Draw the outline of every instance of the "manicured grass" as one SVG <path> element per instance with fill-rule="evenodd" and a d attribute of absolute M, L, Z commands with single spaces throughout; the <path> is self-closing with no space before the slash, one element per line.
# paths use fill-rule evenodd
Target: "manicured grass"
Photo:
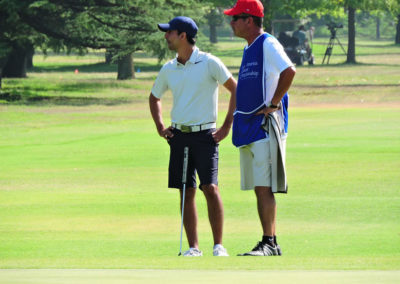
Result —
<path fill-rule="evenodd" d="M 254 271 L 232 270 L 228 271 L 214 270 L 203 271 L 191 270 L 186 271 L 178 270 L 87 270 L 83 269 L 75 270 L 45 270 L 6 270 L 0 271 L 0 279 L 1 283 L 8 284 L 25 283 L 23 284 L 38 283 L 51 283 L 55 284 L 68 283 L 82 283 L 89 284 L 94 283 L 98 284 L 107 283 L 158 283 L 162 282 L 175 283 L 204 283 L 208 282 L 229 283 L 265 283 L 266 279 L 271 282 L 284 284 L 288 283 L 325 283 L 329 284 L 344 283 L 376 283 L 389 284 L 398 282 L 400 275 L 399 271 L 288 271 Z"/>
<path fill-rule="evenodd" d="M 279 212 L 278 218 L 280 242 L 287 257 L 261 260 L 237 258 L 218 260 L 209 257 L 211 250 L 211 234 L 207 219 L 204 199 L 199 192 L 198 200 L 200 215 L 200 241 L 206 257 L 196 264 L 176 259 L 179 231 L 178 199 L 176 191 L 165 189 L 168 154 L 167 145 L 155 134 L 153 125 L 145 108 L 132 104 L 122 107 L 106 107 L 67 111 L 62 107 L 42 107 L 33 111 L 26 107 L 10 106 L 0 114 L 1 121 L 7 122 L 2 128 L 0 179 L 1 183 L 1 264 L 3 268 L 80 267 L 103 268 L 197 268 L 208 269 L 218 264 L 218 268 L 264 269 L 266 264 L 271 269 L 397 269 L 399 259 L 397 209 L 400 201 L 397 190 L 400 155 L 399 112 L 393 108 L 383 108 L 377 113 L 370 109 L 306 108 L 293 108 L 291 114 L 291 131 L 288 146 L 288 170 L 290 187 L 288 196 L 278 196 Z M 226 211 L 225 242 L 232 256 L 248 249 L 259 239 L 260 232 L 253 193 L 239 191 L 239 169 L 237 152 L 226 139 L 221 145 L 220 184 Z M 377 138 L 373 129 L 379 128 L 383 134 Z"/>
<path fill-rule="evenodd" d="M 287 165 L 289 184 L 289 195 L 278 195 L 278 239 L 283 249 L 284 256 L 269 258 L 242 258 L 234 256 L 253 247 L 261 236 L 254 193 L 239 191 L 239 156 L 228 137 L 220 145 L 220 186 L 225 208 L 225 244 L 232 257 L 221 259 L 211 257 L 212 240 L 204 197 L 198 192 L 200 245 L 205 255 L 202 259 L 178 259 L 180 223 L 178 192 L 166 189 L 169 146 L 157 135 L 149 113 L 147 98 L 159 67 L 155 59 L 138 53 L 135 64 L 145 69 L 132 81 L 117 81 L 115 71 L 101 63 L 102 57 L 51 56 L 47 58 L 35 56 L 35 69 L 27 79 L 4 79 L 2 92 L 17 96 L 15 100 L 0 100 L 0 268 L 104 268 L 157 269 L 161 278 L 165 269 L 206 270 L 226 270 L 226 276 L 234 270 L 264 270 L 298 270 L 308 270 L 303 275 L 305 280 L 316 270 L 366 270 L 365 276 L 355 273 L 357 279 L 375 279 L 369 270 L 400 270 L 400 254 L 400 197 L 398 192 L 400 181 L 400 120 L 398 86 L 399 48 L 383 45 L 382 50 L 392 50 L 391 62 L 376 63 L 383 57 L 379 49 L 366 42 L 367 53 L 376 49 L 376 53 L 358 57 L 363 64 L 350 66 L 338 64 L 327 66 L 299 67 L 291 93 L 290 130 L 287 147 Z M 243 41 L 221 41 L 216 52 L 235 74 L 238 68 Z M 220 124 L 223 120 L 228 98 L 225 89 L 220 89 Z M 165 122 L 169 121 L 168 114 L 172 98 L 168 95 L 163 99 Z M 400 276 L 395 272 L 382 277 L 388 283 Z M 338 279 L 333 272 L 321 272 L 322 278 Z M 0 279 L 13 271 L 5 270 L 0 272 Z M 294 272 L 287 279 L 302 278 Z M 73 73 L 77 66 L 81 71 L 77 74 Z"/>

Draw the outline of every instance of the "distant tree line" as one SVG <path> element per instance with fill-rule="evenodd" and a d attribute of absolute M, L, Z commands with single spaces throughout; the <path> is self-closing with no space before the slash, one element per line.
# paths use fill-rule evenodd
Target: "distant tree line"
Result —
<path fill-rule="evenodd" d="M 235 0 L 69 0 L 0 0 L 0 88 L 2 77 L 26 77 L 26 68 L 32 64 L 32 58 L 35 49 L 39 49 L 46 53 L 49 50 L 70 52 L 75 51 L 84 53 L 88 48 L 107 50 L 108 59 L 118 63 L 118 79 L 125 79 L 134 78 L 134 72 L 132 55 L 135 51 L 144 50 L 158 56 L 160 60 L 169 54 L 161 34 L 157 30 L 157 22 L 166 22 L 176 15 L 183 15 L 190 16 L 200 23 L 207 23 L 210 28 L 210 42 L 217 42 L 217 27 L 223 23 L 223 9 L 230 7 L 234 4 Z M 266 31 L 271 32 L 272 22 L 278 16 L 287 15 L 295 19 L 303 18 L 311 14 L 321 15 L 326 14 L 336 15 L 347 13 L 348 41 L 347 63 L 356 63 L 355 38 L 356 31 L 355 20 L 356 10 L 374 13 L 388 11 L 397 21 L 395 43 L 400 45 L 400 0 L 309 0 L 305 1 L 293 0 L 261 0 L 265 8 L 264 27 Z"/>
<path fill-rule="evenodd" d="M 348 29 L 348 46 L 346 63 L 356 63 L 355 38 L 356 40 L 356 27 L 355 23 L 356 11 L 362 11 L 377 15 L 377 21 L 379 21 L 379 13 L 388 12 L 397 22 L 395 33 L 395 44 L 400 44 L 400 0 L 309 0 L 305 1 L 293 0 L 261 0 L 264 6 L 264 29 L 268 32 L 272 32 L 272 22 L 279 17 L 289 16 L 293 19 L 297 19 L 304 18 L 312 14 L 317 15 L 329 15 L 338 16 L 344 13 L 348 16 L 346 25 Z M 223 22 L 217 19 L 221 14 L 221 7 L 231 6 L 234 1 L 217 0 L 219 1 L 213 1 L 214 7 L 207 13 L 207 20 L 210 27 L 210 42 L 217 42 L 215 27 Z M 379 32 L 379 26 L 377 23 L 377 35 Z"/>
<path fill-rule="evenodd" d="M 192 17 L 197 20 L 202 18 L 204 13 L 199 1 L 189 0 L 49 0 L 1 0 L 0 5 L 0 77 L 25 77 L 27 65 L 33 53 L 34 49 L 64 51 L 77 50 L 83 52 L 88 48 L 95 49 L 107 49 L 118 64 L 118 79 L 134 78 L 132 56 L 135 51 L 144 50 L 154 53 L 162 59 L 168 52 L 162 39 L 162 34 L 157 31 L 157 22 L 166 22 L 174 16 L 184 14 Z"/>

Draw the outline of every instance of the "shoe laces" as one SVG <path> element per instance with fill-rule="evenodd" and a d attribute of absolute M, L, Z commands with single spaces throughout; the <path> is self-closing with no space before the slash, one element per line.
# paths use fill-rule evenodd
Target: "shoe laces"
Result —
<path fill-rule="evenodd" d="M 195 248 L 189 250 L 189 255 L 195 255 L 201 252 L 197 249 Z"/>
<path fill-rule="evenodd" d="M 261 249 L 264 249 L 264 245 L 261 241 L 259 242 L 258 243 L 252 250 L 253 251 L 257 251 Z"/>
<path fill-rule="evenodd" d="M 223 247 L 218 247 L 213 250 L 215 253 L 226 253 L 226 249 Z"/>

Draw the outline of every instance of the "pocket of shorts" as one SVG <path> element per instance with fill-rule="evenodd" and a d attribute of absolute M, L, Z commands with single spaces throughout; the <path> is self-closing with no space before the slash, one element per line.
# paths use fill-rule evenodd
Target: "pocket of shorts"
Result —
<path fill-rule="evenodd" d="M 209 136 L 211 140 L 214 144 L 215 145 L 219 145 L 219 143 L 215 142 L 215 141 L 213 137 L 212 133 L 216 131 L 216 129 L 210 129 L 208 133 L 206 134 Z"/>
<path fill-rule="evenodd" d="M 172 130 L 173 136 L 167 140 L 168 144 L 172 144 L 170 143 L 175 139 L 178 134 L 178 130 L 177 132 L 175 129 Z"/>

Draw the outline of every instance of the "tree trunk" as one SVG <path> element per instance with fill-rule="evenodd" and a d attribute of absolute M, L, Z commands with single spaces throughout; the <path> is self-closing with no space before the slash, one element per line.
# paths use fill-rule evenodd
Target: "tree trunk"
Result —
<path fill-rule="evenodd" d="M 29 47 L 27 51 L 26 60 L 26 65 L 27 69 L 32 69 L 33 67 L 33 57 L 35 52 L 34 50 L 34 46 L 33 45 L 29 46 Z"/>
<path fill-rule="evenodd" d="M 350 63 L 351 64 L 356 63 L 355 54 L 355 8 L 349 6 L 348 11 L 348 42 L 347 59 L 346 63 Z"/>
<path fill-rule="evenodd" d="M 7 60 L 7 58 L 5 57 L 1 58 L 0 59 L 0 90 L 2 87 L 2 71 L 5 64 Z"/>
<path fill-rule="evenodd" d="M 379 40 L 380 38 L 380 25 L 381 23 L 380 18 L 381 17 L 377 16 L 376 21 L 376 39 Z"/>
<path fill-rule="evenodd" d="M 400 44 L 400 13 L 397 17 L 398 23 L 397 21 L 396 31 L 395 44 Z"/>
<path fill-rule="evenodd" d="M 133 62 L 132 53 L 129 54 L 122 57 L 118 60 L 118 74 L 117 79 L 120 80 L 133 79 L 135 78 L 134 73 L 134 67 Z"/>
<path fill-rule="evenodd" d="M 218 42 L 217 35 L 217 29 L 216 25 L 212 24 L 210 24 L 210 42 L 212 43 L 216 43 Z"/>
<path fill-rule="evenodd" d="M 263 26 L 265 31 L 269 33 L 272 33 L 272 27 L 273 11 L 271 5 L 271 0 L 263 0 L 261 1 L 264 7 L 264 19 Z"/>
<path fill-rule="evenodd" d="M 114 52 L 109 49 L 107 49 L 105 53 L 105 63 L 107 64 L 111 64 L 112 62 L 112 58 L 114 54 L 112 53 Z"/>
<path fill-rule="evenodd" d="M 27 77 L 26 71 L 26 67 L 27 49 L 18 46 L 13 48 L 12 52 L 9 54 L 7 62 L 2 71 L 2 77 L 23 78 Z"/>

